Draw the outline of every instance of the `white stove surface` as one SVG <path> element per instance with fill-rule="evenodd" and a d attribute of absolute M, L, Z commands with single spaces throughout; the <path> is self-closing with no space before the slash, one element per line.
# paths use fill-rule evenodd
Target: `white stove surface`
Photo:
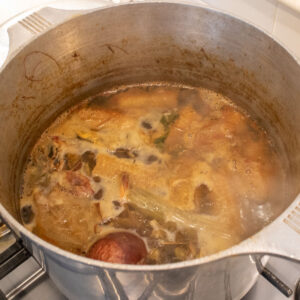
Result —
<path fill-rule="evenodd" d="M 270 33 L 286 45 L 300 58 L 300 13 L 291 11 L 289 8 L 285 8 L 278 4 L 276 0 L 239 0 L 238 6 L 236 0 L 205 0 L 198 1 L 210 6 L 226 10 L 241 17 L 246 16 L 245 19 L 249 20 L 263 28 Z M 85 9 L 98 7 L 101 1 L 97 0 L 74 0 L 70 1 L 28 0 L 12 0 L 6 1 L 2 0 L 0 3 L 0 26 L 10 19 L 24 11 L 37 7 L 49 6 L 62 9 Z M 49 277 L 45 276 L 36 285 L 19 295 L 14 299 L 31 300 L 41 299 L 46 300 L 61 300 L 66 299 L 56 287 Z M 285 283 L 294 290 L 296 284 L 300 278 L 300 264 L 294 263 L 278 258 L 270 258 L 267 267 L 277 275 Z M 38 266 L 32 257 L 0 281 L 1 290 L 6 293 L 16 286 L 36 270 Z M 287 298 L 271 285 L 267 280 L 260 276 L 254 286 L 242 300 L 285 300 Z M 0 253 L 11 243 L 9 238 L 0 240 Z M 1 56 L 1 35 L 0 38 L 0 63 L 4 60 Z M 282 20 L 282 15 L 289 14 L 287 20 Z M 270 12 L 273 8 L 274 5 L 274 11 L 270 20 Z M 123 2 L 122 0 L 111 0 L 116 3 Z M 245 11 L 251 6 L 251 14 Z M 285 29 L 286 34 L 280 35 Z M 264 14 L 263 8 L 268 9 Z M 293 295 L 288 299 L 295 299 Z M 103 0 L 102 2 L 110 0 Z"/>

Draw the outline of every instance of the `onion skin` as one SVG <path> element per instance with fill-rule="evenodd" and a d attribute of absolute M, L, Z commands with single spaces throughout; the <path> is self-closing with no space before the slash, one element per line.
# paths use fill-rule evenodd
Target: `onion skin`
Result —
<path fill-rule="evenodd" d="M 109 234 L 103 238 L 94 243 L 89 250 L 87 254 L 87 257 L 94 259 L 112 263 L 129 264 L 137 264 L 143 260 L 147 254 L 146 247 L 142 239 L 135 235 L 131 233 L 127 232 L 115 232 Z"/>

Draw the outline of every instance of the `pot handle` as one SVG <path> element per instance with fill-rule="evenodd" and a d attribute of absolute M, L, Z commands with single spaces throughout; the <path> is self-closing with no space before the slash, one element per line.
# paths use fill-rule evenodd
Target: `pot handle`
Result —
<path fill-rule="evenodd" d="M 293 261 L 300 262 L 300 193 L 292 204 L 274 221 L 254 236 L 249 238 L 237 246 L 232 248 L 234 254 L 263 254 L 285 258 Z"/>
<path fill-rule="evenodd" d="M 38 36 L 57 25 L 62 23 L 75 17 L 81 15 L 88 13 L 100 7 L 113 5 L 113 0 L 101 0 L 97 1 L 89 0 L 90 1 L 85 0 L 76 4 L 75 9 L 70 9 L 72 4 L 71 3 L 63 5 L 63 3 L 53 4 L 54 7 L 46 7 L 39 9 L 35 8 L 35 9 L 26 11 L 9 20 L 1 26 L 0 31 L 0 68 L 6 64 L 10 59 L 20 48 L 34 39 Z M 60 8 L 55 8 L 56 5 Z"/>
<path fill-rule="evenodd" d="M 287 297 L 290 297 L 293 293 L 293 291 L 273 273 L 261 263 L 261 258 L 265 255 L 281 257 L 293 261 L 300 262 L 300 193 L 296 199 L 278 218 L 255 235 L 236 246 L 231 249 L 230 254 L 233 255 L 250 254 L 255 262 L 258 272 L 282 293 Z"/>

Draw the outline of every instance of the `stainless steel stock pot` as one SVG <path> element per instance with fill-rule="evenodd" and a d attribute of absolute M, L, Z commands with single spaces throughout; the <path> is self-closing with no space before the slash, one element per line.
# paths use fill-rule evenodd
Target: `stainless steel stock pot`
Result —
<path fill-rule="evenodd" d="M 45 267 L 48 274 L 60 290 L 70 299 L 240 299 L 254 283 L 258 275 L 256 258 L 262 255 L 273 255 L 300 261 L 300 135 L 300 64 L 290 53 L 270 36 L 255 27 L 236 18 L 191 2 L 177 1 L 132 1 L 121 5 L 104 2 L 103 6 L 92 10 L 76 12 L 45 8 L 33 14 L 35 22 L 26 22 L 26 18 L 8 29 L 10 41 L 10 51 L 0 73 L 0 214 L 7 224 L 20 238 L 39 263 Z M 282 214 L 267 227 L 238 245 L 214 255 L 190 261 L 164 265 L 121 265 L 92 260 L 69 253 L 42 240 L 24 228 L 19 222 L 18 201 L 24 163 L 29 150 L 40 134 L 56 116 L 75 103 L 94 93 L 117 85 L 154 81 L 172 82 L 211 88 L 228 96 L 246 109 L 278 139 L 278 146 L 286 155 L 285 167 L 288 173 L 287 191 L 283 204 Z"/>

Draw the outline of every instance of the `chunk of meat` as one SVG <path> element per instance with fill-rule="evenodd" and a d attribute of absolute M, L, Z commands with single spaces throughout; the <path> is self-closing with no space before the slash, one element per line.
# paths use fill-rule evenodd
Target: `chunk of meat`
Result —
<path fill-rule="evenodd" d="M 147 253 L 146 247 L 142 239 L 135 235 L 131 233 L 127 232 L 115 232 L 109 234 L 103 238 L 97 241 L 90 249 L 87 254 L 88 257 L 99 260 L 113 263 L 130 264 L 137 264 L 141 262 L 145 257 Z"/>
<path fill-rule="evenodd" d="M 66 179 L 73 194 L 77 196 L 85 197 L 89 197 L 93 195 L 95 193 L 94 192 L 87 177 L 75 172 L 69 171 L 65 172 Z"/>
<path fill-rule="evenodd" d="M 161 189 L 166 188 L 166 172 L 168 171 L 164 165 L 160 164 L 145 164 L 136 162 L 134 165 L 131 160 L 123 159 L 121 160 L 117 157 L 99 153 L 97 156 L 97 163 L 95 168 L 93 171 L 93 175 L 97 175 L 101 177 L 107 177 L 120 176 L 125 173 L 129 174 L 130 178 L 130 183 L 134 186 L 147 187 L 157 189 Z"/>
<path fill-rule="evenodd" d="M 94 233 L 94 223 L 101 221 L 95 207 L 91 205 L 92 201 L 87 201 L 86 197 L 76 196 L 64 187 L 56 185 L 47 196 L 43 195 L 39 190 L 34 194 L 36 214 L 36 222 L 35 233 L 42 237 L 48 241 L 53 242 L 61 248 L 70 250 L 76 253 L 81 253 L 82 245 L 86 245 L 90 236 Z"/>
<path fill-rule="evenodd" d="M 177 153 L 182 151 L 186 149 L 191 149 L 195 148 L 195 144 L 197 135 L 203 125 L 202 118 L 191 106 L 187 106 L 182 109 L 178 119 L 174 122 L 170 128 L 170 131 L 165 141 L 165 151 L 172 153 Z"/>

